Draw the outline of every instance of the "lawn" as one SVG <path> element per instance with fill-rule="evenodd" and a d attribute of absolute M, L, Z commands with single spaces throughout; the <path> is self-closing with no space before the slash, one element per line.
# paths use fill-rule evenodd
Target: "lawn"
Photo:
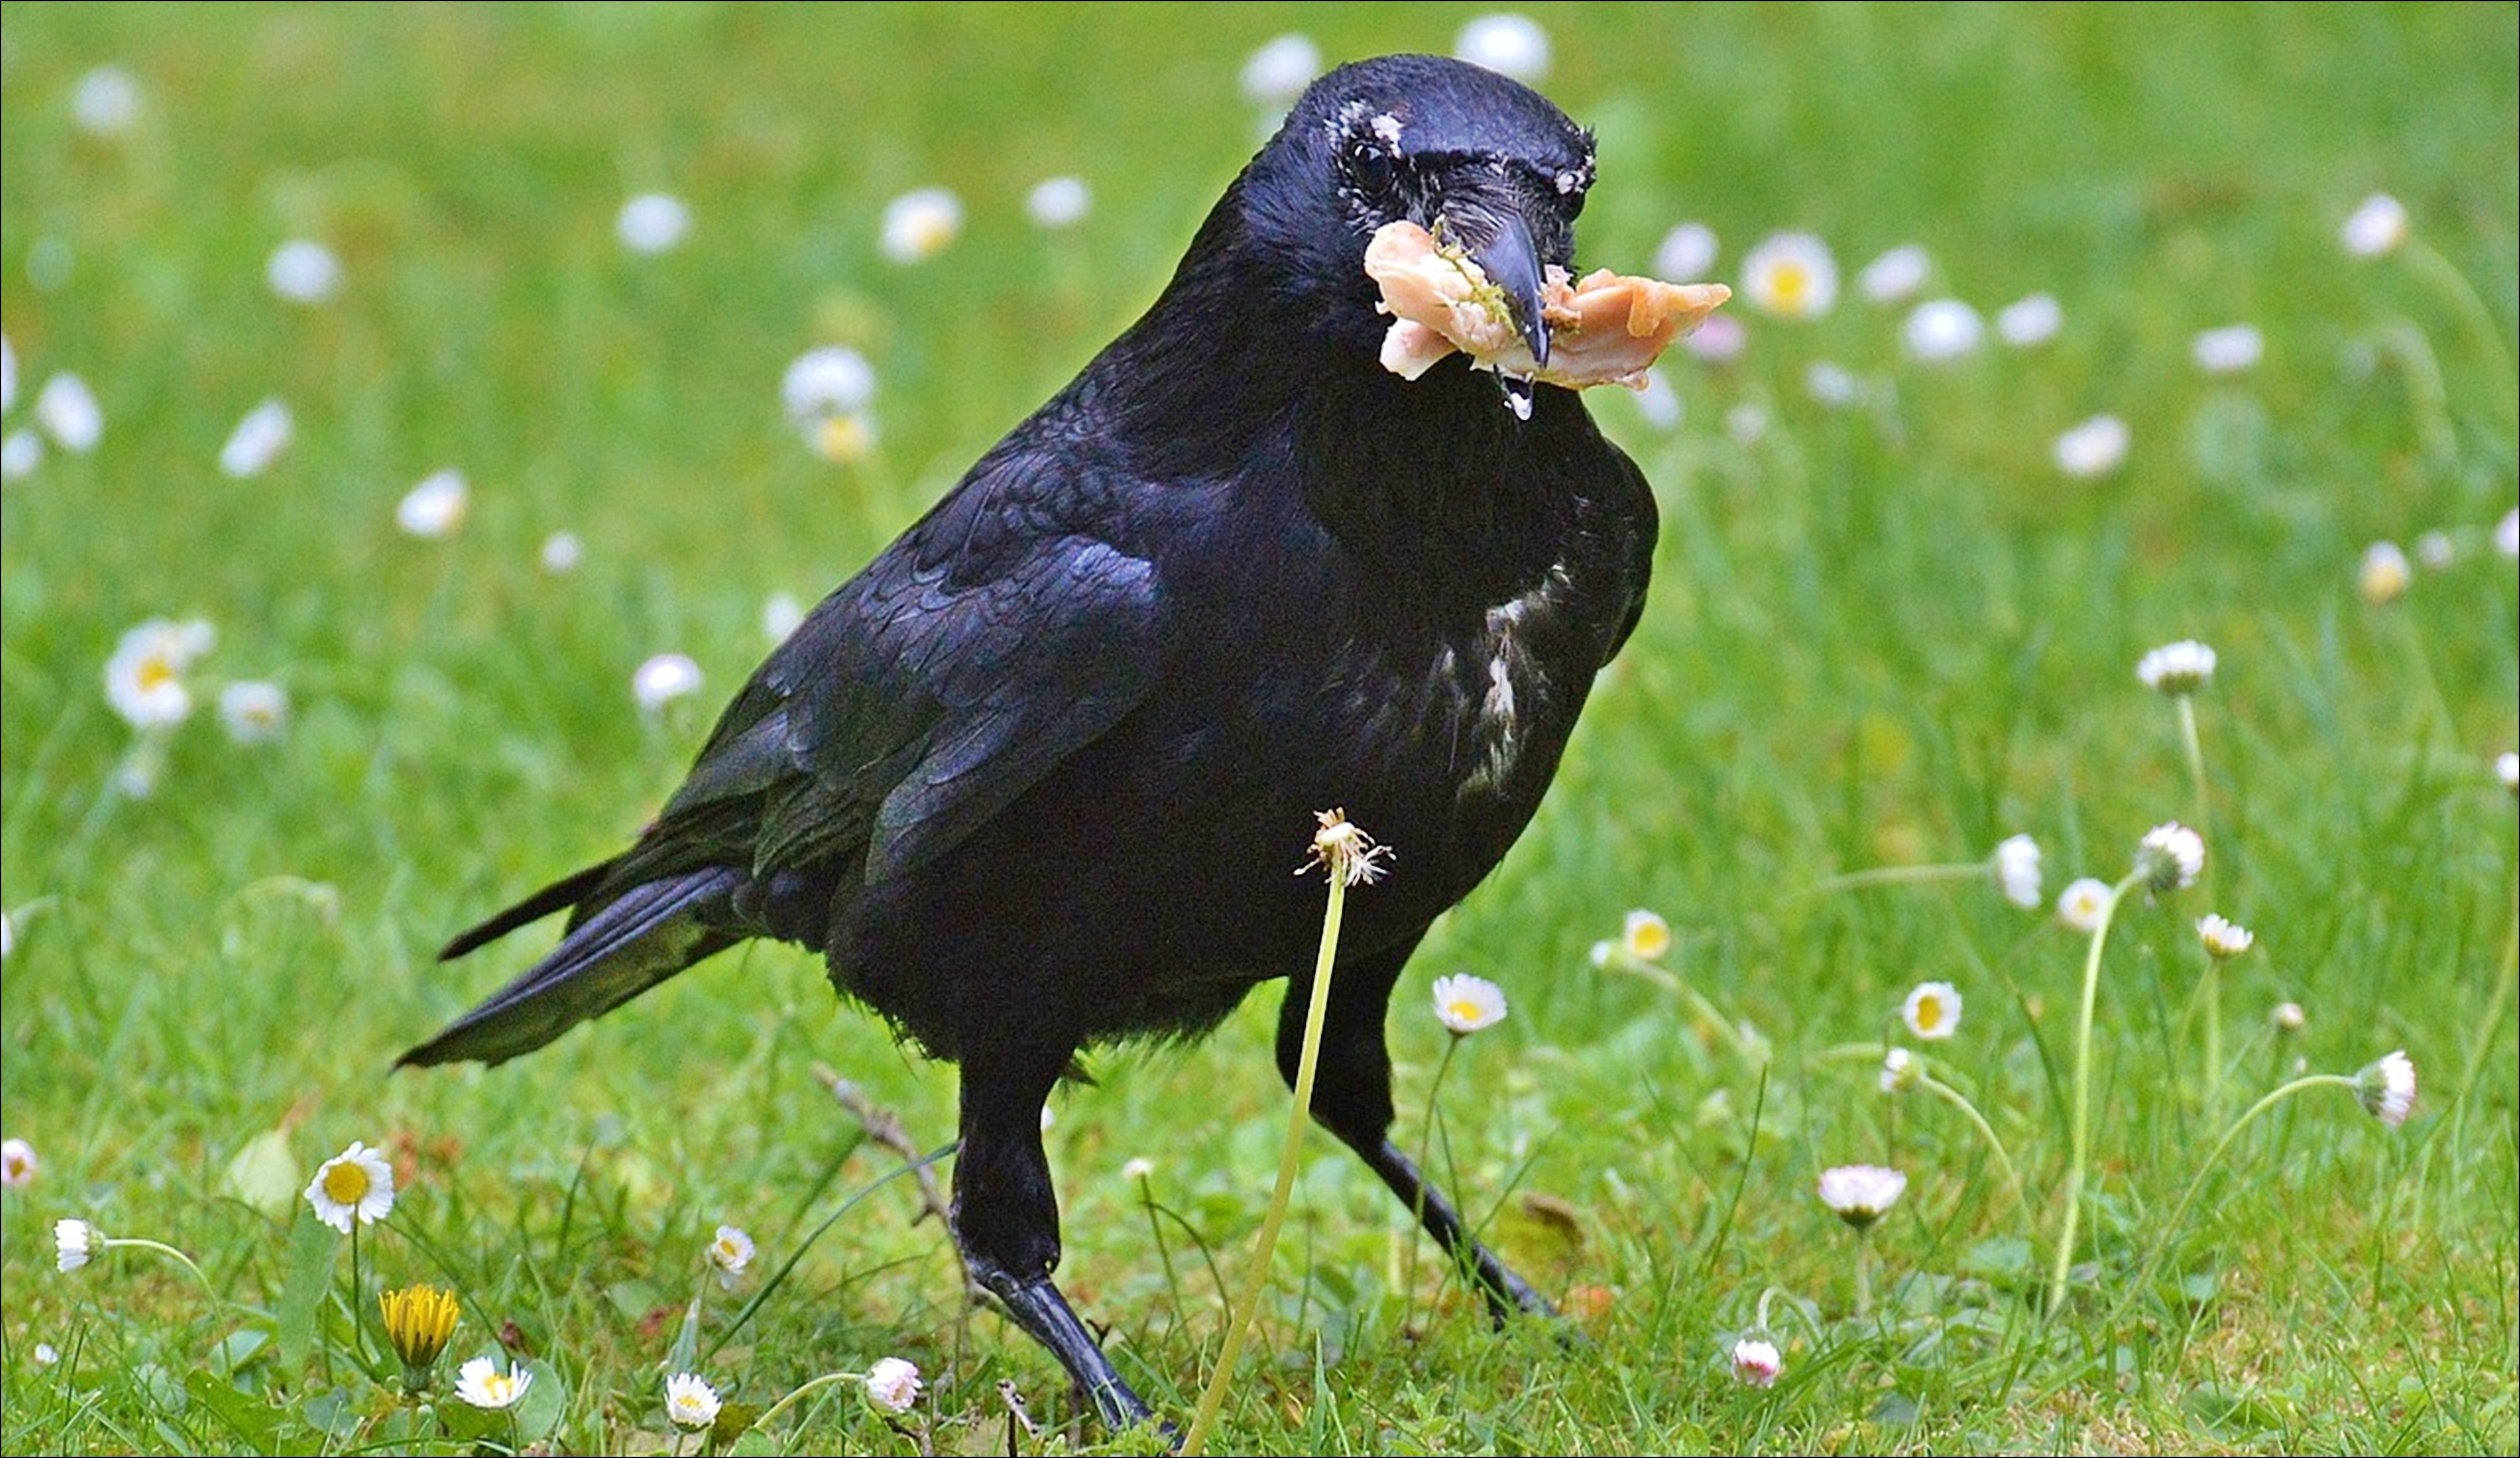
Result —
<path fill-rule="evenodd" d="M 1834 302 L 1781 313 L 1743 292 L 1645 394 L 1587 397 L 1653 482 L 1664 515 L 1654 593 L 1529 835 L 1421 950 L 1392 1005 L 1399 1132 L 1566 1318 L 1499 1331 L 1367 1170 L 1315 1136 L 1258 1330 L 1226 1394 L 1218 1450 L 1332 1452 L 2511 1451 L 2520 1446 L 2520 1078 L 2513 1040 L 2520 608 L 2509 517 L 2520 495 L 2520 7 L 2495 6 L 1549 6 L 1546 92 L 1601 139 L 1583 262 L 1745 283 L 1763 239 L 1809 234 L 1833 259 Z M 0 15 L 0 324 L 11 351 L 0 509 L 0 1130 L 33 1161 L 0 1191 L 0 1443 L 10 1451 L 1070 1451 L 1109 1444 L 1047 1355 L 964 1291 L 951 1246 L 864 1107 L 930 1152 L 953 1137 L 955 1088 L 787 948 L 745 948 L 502 1070 L 388 1072 L 392 1060 L 546 949 L 546 930 L 441 968 L 434 948 L 516 896 L 614 850 L 671 789 L 781 608 L 841 582 L 1153 297 L 1204 211 L 1274 123 L 1245 67 L 1273 36 L 1308 35 L 1324 61 L 1455 46 L 1467 6 L 8 6 Z M 1071 1296 L 1147 1399 L 1185 1425 L 1224 1341 L 1285 1128 L 1270 988 L 1198 1046 L 1108 1049 L 1050 1108 Z M 300 1192 L 355 1139 L 393 1169 L 391 1213 L 344 1240 Z M 423 1385 L 389 1351 L 377 1294 L 420 1283 L 456 1295 L 453 1344 Z M 215 645 L 165 641 L 174 681 L 107 687 L 124 635 L 150 619 L 209 624 Z M 1895 1167 L 1906 1191 L 1861 1234 L 1818 1197 L 1823 1169 Z M 1508 1016 L 1457 1040 L 1436 1018 L 1432 979 L 1465 972 L 1503 988 Z M 836 345 L 872 366 L 810 410 L 782 397 L 791 364 Z M 2183 639 L 2216 650 L 2191 694 L 2146 686 L 2138 660 Z M 669 1426 L 663 1378 L 693 1371 L 726 1402 L 705 1434 Z M 456 1368 L 483 1356 L 531 1380 L 504 1411 L 458 1398 Z M 915 1362 L 926 1387 L 897 1413 L 858 1379 L 886 1357 Z M 2081 876 L 2125 889 L 2098 934 L 2058 899 Z M 2174 819 L 2201 833 L 2197 875 L 2138 843 Z M 59 1270 L 59 1220 L 132 1244 Z M 1959 1017 L 1915 1034 L 1902 1004 L 1940 982 Z M 724 1283 L 706 1254 L 722 1224 L 758 1248 Z M 894 199 L 950 189 L 960 219 L 895 217 Z M 2218 961 L 2195 927 L 2211 911 L 2255 935 Z M 264 400 L 285 402 L 286 443 L 243 432 Z M 2376 1066 L 2398 1049 L 2416 1073 L 2410 1111 Z M 1746 1381 L 1740 1344 L 1765 1342 L 1782 1375 Z M 1198 898 L 1149 863 L 1140 895 Z"/>

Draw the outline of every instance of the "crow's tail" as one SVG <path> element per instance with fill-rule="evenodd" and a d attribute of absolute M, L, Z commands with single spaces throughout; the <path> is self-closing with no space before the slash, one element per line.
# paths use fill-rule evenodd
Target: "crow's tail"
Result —
<path fill-rule="evenodd" d="M 541 1046 L 583 1020 L 601 1015 L 743 937 L 723 930 L 735 893 L 746 878 L 733 867 L 708 867 L 638 885 L 582 916 L 553 951 L 516 981 L 397 1061 L 397 1066 L 475 1060 L 494 1065 Z M 450 944 L 446 955 L 456 955 L 524 922 L 570 905 L 594 886 L 605 866 L 568 878 Z"/>

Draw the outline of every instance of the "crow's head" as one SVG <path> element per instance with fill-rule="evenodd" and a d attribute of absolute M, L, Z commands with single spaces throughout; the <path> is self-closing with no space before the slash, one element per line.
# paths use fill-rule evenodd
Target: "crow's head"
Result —
<path fill-rule="evenodd" d="M 1389 323 L 1375 312 L 1376 290 L 1362 271 L 1366 243 L 1381 225 L 1404 218 L 1464 247 L 1506 292 L 1536 358 L 1546 363 L 1549 337 L 1539 316 L 1544 265 L 1571 265 L 1573 227 L 1595 176 L 1594 138 L 1545 98 L 1506 76 L 1466 63 L 1430 56 L 1390 56 L 1343 66 L 1315 82 L 1248 170 L 1241 197 L 1248 237 L 1275 265 L 1276 282 L 1325 333 L 1371 354 Z"/>

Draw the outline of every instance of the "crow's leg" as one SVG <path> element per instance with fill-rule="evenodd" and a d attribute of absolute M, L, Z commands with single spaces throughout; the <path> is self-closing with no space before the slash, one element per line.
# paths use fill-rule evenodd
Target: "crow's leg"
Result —
<path fill-rule="evenodd" d="M 1020 1068 L 1008 1067 L 999 1056 L 966 1056 L 962 1076 L 961 1145 L 955 1168 L 951 1212 L 954 1232 L 973 1279 L 998 1300 L 1016 1323 L 1051 1351 L 1093 1401 L 1105 1426 L 1116 1433 L 1152 1417 L 1148 1405 L 1125 1384 L 1051 1278 L 1060 1257 L 1058 1205 L 1041 1140 L 1040 1110 L 1073 1050 L 1063 1047 L 1042 1060 L 1040 1048 L 1025 1050 Z"/>
<path fill-rule="evenodd" d="M 1418 1217 L 1451 1259 L 1474 1272 L 1494 1317 L 1501 1323 L 1516 1311 L 1553 1315 L 1552 1306 L 1467 1231 L 1456 1208 L 1388 1138 L 1394 1117 L 1384 1022 L 1390 994 L 1415 945 L 1415 939 L 1390 952 L 1336 966 L 1327 1008 L 1311 1112 L 1315 1120 L 1349 1145 Z M 1278 1063 L 1290 1088 L 1296 1080 L 1312 980 L 1309 968 L 1292 979 L 1282 1012 L 1277 1043 Z"/>

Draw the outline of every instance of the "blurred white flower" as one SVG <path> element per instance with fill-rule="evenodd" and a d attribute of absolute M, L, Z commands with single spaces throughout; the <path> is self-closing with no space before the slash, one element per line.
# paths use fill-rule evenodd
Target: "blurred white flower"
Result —
<path fill-rule="evenodd" d="M 14 348 L 4 333 L 0 333 L 0 412 L 13 408 L 17 398 L 19 374 L 17 357 Z"/>
<path fill-rule="evenodd" d="M 700 670 L 693 659 L 681 653 L 662 653 L 648 658 L 635 670 L 632 686 L 635 699 L 643 711 L 655 714 L 672 701 L 697 692 L 702 682 Z"/>
<path fill-rule="evenodd" d="M 1436 1015 L 1445 1028 L 1457 1037 L 1464 1037 L 1500 1023 L 1508 1014 L 1507 1001 L 1501 990 L 1494 983 L 1467 974 L 1437 977 L 1433 985 L 1433 998 Z"/>
<path fill-rule="evenodd" d="M 2520 793 L 2520 753 L 2507 751 L 2498 755 L 2495 764 L 2496 773 L 2506 791 Z"/>
<path fill-rule="evenodd" d="M 574 533 L 562 529 L 548 536 L 538 551 L 538 562 L 544 572 L 554 575 L 563 575 L 573 571 L 580 565 L 583 555 L 582 542 Z"/>
<path fill-rule="evenodd" d="M 2187 888 L 2194 883 L 2203 870 L 2206 849 L 2199 833 L 2174 820 L 2156 826 L 2140 838 L 2134 867 L 2156 893 Z"/>
<path fill-rule="evenodd" d="M 2191 351 L 2196 366 L 2211 374 L 2226 375 L 2245 372 L 2260 363 L 2264 352 L 2264 336 L 2256 327 L 2246 324 L 2237 324 L 2201 331 L 2192 340 Z"/>
<path fill-rule="evenodd" d="M 2358 570 L 2358 588 L 2365 601 L 2374 605 L 2383 605 L 2394 601 L 2405 595 L 2413 581 L 2411 564 L 2403 550 L 2394 543 L 2385 540 L 2372 543 L 2364 551 Z"/>
<path fill-rule="evenodd" d="M 2148 688 L 2165 695 L 2174 696 L 2193 693 L 2211 682 L 2218 663 L 2217 653 L 2208 645 L 2195 640 L 2182 640 L 2148 650 L 2138 661 L 2136 671 L 2139 682 Z"/>
<path fill-rule="evenodd" d="M 393 1170 L 380 1152 L 354 1140 L 343 1153 L 322 1164 L 303 1195 L 319 1219 L 344 1234 L 350 1233 L 354 1222 L 368 1225 L 388 1215 L 395 1202 Z"/>
<path fill-rule="evenodd" d="M 2364 199 L 2347 218 L 2341 230 L 2342 243 L 2350 253 L 2361 257 L 2375 258 L 2395 252 L 2407 240 L 2410 232 L 2408 216 L 2403 205 L 2390 195 L 2375 193 Z"/>
<path fill-rule="evenodd" d="M 1736 316 L 1726 314 L 1717 314 L 1708 318 L 1699 328 L 1683 338 L 1683 347 L 1697 358 L 1716 364 L 1727 363 L 1739 357 L 1746 347 L 1748 340 L 1747 330 Z"/>
<path fill-rule="evenodd" d="M 2072 881 L 2060 894 L 2056 906 L 2056 915 L 2059 923 L 2073 931 L 2089 935 L 2096 930 L 2112 891 L 2108 883 L 2089 876 Z"/>
<path fill-rule="evenodd" d="M 1962 1016 L 1963 999 L 1953 985 L 1945 982 L 1930 982 L 1917 985 L 1902 1004 L 1901 1015 L 1910 1032 L 1920 1039 L 1937 1040 L 1948 1038 L 1955 1034 Z"/>
<path fill-rule="evenodd" d="M 270 256 L 266 266 L 266 281 L 273 291 L 284 300 L 308 305 L 323 303 L 333 297 L 342 282 L 342 270 L 336 256 L 325 246 L 309 240 L 292 240 L 281 244 Z"/>
<path fill-rule="evenodd" d="M 1672 950 L 1673 938 L 1666 919 L 1650 909 L 1637 908 L 1626 913 L 1623 923 L 1620 947 L 1631 957 L 1649 962 L 1658 961 Z"/>
<path fill-rule="evenodd" d="M 155 617 L 123 633 L 104 668 L 106 696 L 116 713 L 135 729 L 143 730 L 165 729 L 181 723 L 192 712 L 193 698 L 185 678 L 196 661 L 214 647 L 215 634 L 208 623 L 197 620 L 180 623 Z"/>
<path fill-rule="evenodd" d="M 29 1185 L 39 1170 L 39 1162 L 30 1143 L 22 1138 L 9 1138 L 0 1142 L 0 1187 L 15 1189 Z"/>
<path fill-rule="evenodd" d="M 1860 1166 L 1835 1167 L 1822 1171 L 1818 1191 L 1824 1204 L 1849 1224 L 1861 1229 L 1868 1226 L 1897 1202 L 1906 1189 L 1907 1177 L 1899 1171 L 1885 1167 Z"/>
<path fill-rule="evenodd" d="M 1667 233 L 1657 248 L 1654 266 L 1655 276 L 1666 281 L 1684 282 L 1700 278 L 1712 269 L 1719 255 L 1719 241 L 1713 230 L 1703 222 L 1692 221 L 1682 222 Z"/>
<path fill-rule="evenodd" d="M 2215 960 L 2225 960 L 2244 954 L 2254 944 L 2254 936 L 2246 928 L 2216 913 L 2208 913 L 2195 924 L 2201 943 Z"/>
<path fill-rule="evenodd" d="M 1684 420 L 1685 408 L 1681 397 L 1658 369 L 1645 372 L 1643 387 L 1633 393 L 1632 397 L 1639 411 L 1648 424 L 1666 430 L 1678 427 Z"/>
<path fill-rule="evenodd" d="M 1914 1086 L 1921 1078 L 1923 1071 L 1920 1063 L 1911 1051 L 1903 1047 L 1893 1046 L 1886 1051 L 1879 1077 L 1879 1087 L 1885 1095 L 1895 1095 Z"/>
<path fill-rule="evenodd" d="M 1464 24 L 1456 41 L 1454 56 L 1526 83 L 1535 83 L 1546 77 L 1552 58 L 1548 35 L 1536 22 L 1521 14 L 1502 13 L 1479 16 Z"/>
<path fill-rule="evenodd" d="M 1299 32 L 1279 35 L 1258 48 L 1246 61 L 1239 75 L 1240 88 L 1252 102 L 1281 110 L 1291 105 L 1323 70 L 1322 55 L 1313 41 Z"/>
<path fill-rule="evenodd" d="M 1152 1161 L 1145 1157 L 1141 1156 L 1132 1158 L 1123 1164 L 1121 1173 L 1123 1178 L 1133 1182 L 1145 1181 L 1150 1178 L 1154 1169 Z"/>
<path fill-rule="evenodd" d="M 1896 247 L 1875 258 L 1858 273 L 1858 287 L 1868 299 L 1878 304 L 1896 303 L 1911 297 L 1922 287 L 1931 270 L 1930 256 L 1921 245 L 1912 243 Z"/>
<path fill-rule="evenodd" d="M 0 440 L 0 480 L 15 482 L 24 479 L 40 466 L 44 453 L 42 437 L 32 427 L 23 427 L 10 432 Z"/>
<path fill-rule="evenodd" d="M 706 1431 L 714 1425 L 722 1406 L 719 1394 L 709 1384 L 696 1374 L 678 1373 L 667 1377 L 665 1385 L 666 1414 L 671 1425 L 683 1433 L 698 1433 Z"/>
<path fill-rule="evenodd" d="M 2410 1113 L 2417 1091 L 2416 1069 L 2403 1050 L 2396 1050 L 2369 1065 L 2359 1073 L 2358 1093 L 2367 1111 L 2391 1129 L 2402 1127 Z"/>
<path fill-rule="evenodd" d="M 1983 340 L 1985 325 L 1973 307 L 1955 299 L 1935 299 L 1919 305 L 1908 316 L 1901 334 L 1909 355 L 1922 362 L 1937 363 L 1964 357 L 1977 349 Z"/>
<path fill-rule="evenodd" d="M 717 1270 L 723 1288 L 732 1291 L 740 1277 L 747 1268 L 757 1254 L 755 1243 L 743 1229 L 721 1223 L 706 1250 L 709 1261 Z"/>
<path fill-rule="evenodd" d="M 2513 508 L 2499 518 L 2494 530 L 2494 540 L 2497 551 L 2507 559 L 2520 557 L 2520 508 Z"/>
<path fill-rule="evenodd" d="M 440 539 L 450 536 L 462 526 L 471 505 L 469 485 L 461 471 L 446 467 L 430 474 L 415 485 L 398 503 L 395 513 L 396 525 L 407 535 L 424 539 Z"/>
<path fill-rule="evenodd" d="M 1781 1373 L 1782 1367 L 1781 1355 L 1774 1344 L 1764 1340 L 1744 1337 L 1736 1342 L 1732 1352 L 1732 1369 L 1737 1380 L 1752 1388 L 1763 1389 L 1772 1387 Z"/>
<path fill-rule="evenodd" d="M 2446 531 L 2430 530 L 2420 535 L 2415 542 L 2415 558 L 2428 568 L 2440 571 L 2452 565 L 2457 554 L 2453 540 Z"/>
<path fill-rule="evenodd" d="M 1758 405 L 1744 402 L 1729 409 L 1724 420 L 1727 436 L 1737 444 L 1745 447 L 1754 445 L 1764 438 L 1771 422 L 1768 412 Z"/>
<path fill-rule="evenodd" d="M 66 451 L 82 455 L 94 449 L 101 437 L 105 418 L 95 395 L 81 376 L 66 372 L 52 376 L 38 391 L 33 404 L 34 420 Z"/>
<path fill-rule="evenodd" d="M 2270 1022 L 2272 1029 L 2278 1035 L 2298 1034 L 2306 1028 L 2306 1012 L 2298 1002 L 2288 1000 L 2277 1004 L 2270 1013 Z"/>
<path fill-rule="evenodd" d="M 2037 909 L 2042 904 L 2041 850 L 2033 837 L 2025 833 L 2008 837 L 1998 846 L 1994 860 L 1996 875 L 2002 892 L 2006 899 L 2024 909 Z"/>
<path fill-rule="evenodd" d="M 635 253 L 657 254 L 675 247 L 688 236 L 692 221 L 691 209 L 681 199 L 664 193 L 647 193 L 632 198 L 623 204 L 616 218 L 616 233 L 623 245 Z"/>
<path fill-rule="evenodd" d="M 33 1348 L 33 1362 L 39 1368 L 49 1367 L 59 1362 L 60 1358 L 59 1350 L 49 1343 L 38 1342 Z"/>
<path fill-rule="evenodd" d="M 229 477 L 243 479 L 264 472 L 290 443 L 293 432 L 292 417 L 287 405 L 276 397 L 261 402 L 244 417 L 223 445 L 218 459 L 221 471 Z"/>
<path fill-rule="evenodd" d="M 276 741 L 286 731 L 292 703 L 285 689 L 277 684 L 260 681 L 236 681 L 223 685 L 218 698 L 218 713 L 231 738 L 239 743 L 249 744 Z"/>
<path fill-rule="evenodd" d="M 2052 340 L 2061 329 L 2062 313 L 2060 304 L 2051 293 L 2038 292 L 2020 299 L 2000 310 L 1996 318 L 1996 331 L 2005 344 L 2020 348 L 2033 347 Z"/>
<path fill-rule="evenodd" d="M 86 1220 L 75 1218 L 57 1219 L 54 1226 L 58 1269 L 64 1273 L 73 1272 L 84 1266 L 105 1248 L 108 1238 L 98 1227 Z"/>
<path fill-rule="evenodd" d="M 1058 176 L 1044 180 L 1031 189 L 1026 199 L 1027 212 L 1036 224 L 1046 229 L 1058 230 L 1073 226 L 1084 219 L 1091 210 L 1093 199 L 1090 188 L 1082 179 L 1072 176 Z"/>
<path fill-rule="evenodd" d="M 2053 457 L 2059 468 L 2069 475 L 2088 479 L 2115 471 L 2124 462 L 2132 440 L 2128 425 L 2116 416 L 2103 415 L 2092 418 L 2058 435 L 2053 445 Z"/>
<path fill-rule="evenodd" d="M 764 603 L 761 619 L 763 635 L 774 643 L 784 642 L 801 627 L 805 617 L 805 609 L 795 596 L 784 592 L 771 595 Z"/>
<path fill-rule="evenodd" d="M 494 1358 L 483 1356 L 467 1361 L 459 1371 L 455 1392 L 456 1397 L 476 1408 L 495 1411 L 513 1406 L 523 1396 L 532 1380 L 531 1371 L 514 1367 L 503 1373 Z"/>
<path fill-rule="evenodd" d="M 136 79 L 121 67 L 110 65 L 97 66 L 80 75 L 71 94 L 71 111 L 74 122 L 82 130 L 99 137 L 112 137 L 125 134 L 137 124 L 143 108 L 142 92 Z"/>
<path fill-rule="evenodd" d="M 787 413 L 793 423 L 808 430 L 821 420 L 864 411 L 876 397 L 878 377 L 873 367 L 859 351 L 843 346 L 825 346 L 810 350 L 791 363 L 782 378 L 782 397 Z"/>
<path fill-rule="evenodd" d="M 1830 361 L 1818 359 L 1808 366 L 1805 373 L 1806 389 L 1813 399 L 1830 408 L 1844 408 L 1860 403 L 1864 394 L 1864 384 L 1852 372 Z"/>
<path fill-rule="evenodd" d="M 880 235 L 881 248 L 886 257 L 899 264 L 914 264 L 931 258 L 955 241 L 963 224 L 963 206 L 958 197 L 946 188 L 930 186 L 914 190 L 891 199 L 884 210 Z"/>
<path fill-rule="evenodd" d="M 904 1358 L 886 1357 L 875 1362 L 865 1377 L 867 1394 L 876 1405 L 894 1413 L 906 1412 L 918 1401 L 922 1386 L 918 1367 Z"/>
<path fill-rule="evenodd" d="M 1834 261 L 1825 243 L 1815 236 L 1803 233 L 1778 233 L 1762 240 L 1744 255 L 1741 265 L 1742 292 L 1749 303 L 1764 312 L 1787 319 L 1808 320 L 1824 316 L 1834 304 L 1839 284 Z"/>

